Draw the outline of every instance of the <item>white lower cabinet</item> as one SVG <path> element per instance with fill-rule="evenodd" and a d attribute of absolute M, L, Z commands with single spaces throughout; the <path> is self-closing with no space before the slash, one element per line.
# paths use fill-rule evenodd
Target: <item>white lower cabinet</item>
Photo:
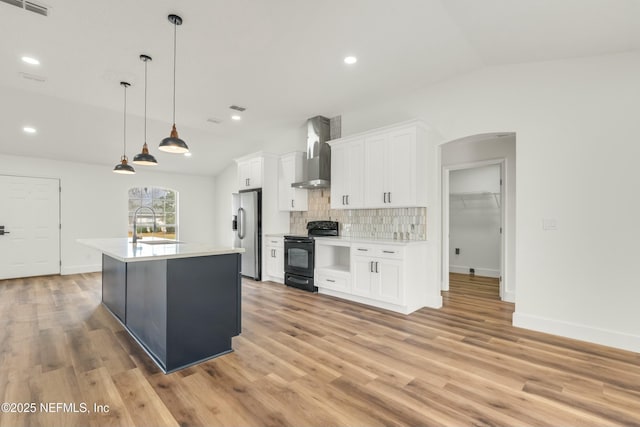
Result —
<path fill-rule="evenodd" d="M 284 243 L 282 237 L 270 237 L 266 237 L 266 254 L 262 255 L 266 257 L 266 274 L 269 280 L 275 281 L 279 283 L 284 283 Z"/>
<path fill-rule="evenodd" d="M 322 293 L 406 314 L 426 306 L 437 308 L 441 307 L 442 299 L 436 277 L 428 268 L 428 242 L 411 242 L 391 244 L 370 243 L 372 241 L 351 241 L 347 239 L 316 238 L 316 285 Z"/>
<path fill-rule="evenodd" d="M 403 260 L 388 259 L 364 255 L 357 252 L 359 248 L 354 248 L 355 252 L 353 258 L 353 293 L 361 296 L 394 304 L 404 304 L 404 292 L 402 276 Z"/>

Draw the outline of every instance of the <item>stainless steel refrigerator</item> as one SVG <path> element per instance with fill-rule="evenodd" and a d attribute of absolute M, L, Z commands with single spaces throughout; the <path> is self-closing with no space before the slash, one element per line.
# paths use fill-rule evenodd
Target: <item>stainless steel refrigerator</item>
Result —
<path fill-rule="evenodd" d="M 262 232 L 261 227 L 261 189 L 256 190 L 246 190 L 233 195 L 234 212 L 235 242 L 234 246 L 244 248 L 245 252 L 241 254 L 241 275 L 260 281 L 261 279 L 261 236 Z"/>

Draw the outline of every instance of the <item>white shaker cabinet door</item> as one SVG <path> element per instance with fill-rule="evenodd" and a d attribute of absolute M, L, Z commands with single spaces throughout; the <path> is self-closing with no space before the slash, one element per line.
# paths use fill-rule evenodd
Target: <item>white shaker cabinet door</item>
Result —
<path fill-rule="evenodd" d="M 370 298 L 373 292 L 372 285 L 372 261 L 370 257 L 358 256 L 353 258 L 353 263 L 352 290 L 352 294 Z"/>
<path fill-rule="evenodd" d="M 388 140 L 388 149 L 385 157 L 386 163 L 385 170 L 388 172 L 385 174 L 386 182 L 384 186 L 386 194 L 386 202 L 385 206 L 389 207 L 406 206 L 410 206 L 416 204 L 416 168 L 415 127 L 391 133 Z"/>
<path fill-rule="evenodd" d="M 331 209 L 354 209 L 363 207 L 363 169 L 364 165 L 363 152 L 363 138 L 332 146 L 331 175 Z"/>
<path fill-rule="evenodd" d="M 364 205 L 367 207 L 386 207 L 386 197 L 388 190 L 385 185 L 388 180 L 389 171 L 387 162 L 388 152 L 388 134 L 382 134 L 365 138 L 364 150 L 365 154 L 364 187 Z"/>
<path fill-rule="evenodd" d="M 375 298 L 385 302 L 397 304 L 403 303 L 402 271 L 403 263 L 401 260 L 397 260 L 377 259 L 375 262 L 374 272 L 376 270 L 375 279 L 379 282 L 375 288 L 377 288 L 377 295 L 373 296 Z"/>

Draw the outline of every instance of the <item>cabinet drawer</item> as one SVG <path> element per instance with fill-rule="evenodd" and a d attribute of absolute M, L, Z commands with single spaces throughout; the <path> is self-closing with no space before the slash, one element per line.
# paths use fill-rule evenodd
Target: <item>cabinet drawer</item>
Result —
<path fill-rule="evenodd" d="M 284 248 L 284 242 L 282 238 L 275 238 L 265 237 L 266 245 L 268 247 L 282 249 Z"/>
<path fill-rule="evenodd" d="M 349 279 L 347 277 L 318 272 L 316 280 L 316 287 L 330 289 L 343 292 L 350 292 L 351 288 Z"/>
<path fill-rule="evenodd" d="M 375 256 L 376 254 L 376 247 L 375 245 L 363 244 L 357 244 L 357 243 L 352 245 L 351 252 L 352 256 Z"/>
<path fill-rule="evenodd" d="M 395 259 L 402 259 L 404 254 L 403 248 L 396 246 L 391 246 L 387 247 L 379 247 L 375 248 L 375 250 L 371 255 L 384 258 Z"/>

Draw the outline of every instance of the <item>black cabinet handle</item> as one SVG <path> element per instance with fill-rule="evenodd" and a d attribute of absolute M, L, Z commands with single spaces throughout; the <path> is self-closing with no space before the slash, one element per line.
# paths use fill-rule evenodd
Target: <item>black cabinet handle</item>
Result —
<path fill-rule="evenodd" d="M 373 261 L 370 261 L 370 272 L 374 272 L 373 267 Z"/>
<path fill-rule="evenodd" d="M 368 249 L 361 248 L 357 248 L 358 251 L 368 251 Z"/>
<path fill-rule="evenodd" d="M 326 279 L 327 282 L 335 283 L 335 280 L 330 279 Z"/>
<path fill-rule="evenodd" d="M 378 264 L 380 263 L 376 262 L 375 263 L 375 273 L 376 273 L 380 272 L 378 270 Z"/>

